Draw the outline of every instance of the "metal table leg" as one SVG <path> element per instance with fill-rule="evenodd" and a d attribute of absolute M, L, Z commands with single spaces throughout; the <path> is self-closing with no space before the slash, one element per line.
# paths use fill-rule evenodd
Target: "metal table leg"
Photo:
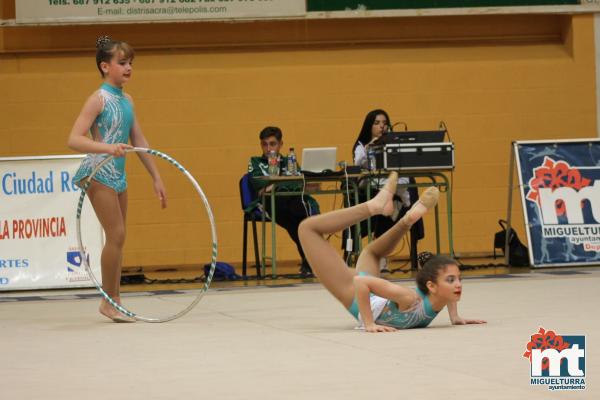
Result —
<path fill-rule="evenodd" d="M 276 255 L 276 215 L 275 196 L 275 192 L 276 188 L 274 184 L 271 192 L 271 223 L 272 227 L 271 231 L 272 249 L 271 255 L 272 277 L 276 278 L 277 275 L 276 270 L 276 264 L 277 260 Z"/>

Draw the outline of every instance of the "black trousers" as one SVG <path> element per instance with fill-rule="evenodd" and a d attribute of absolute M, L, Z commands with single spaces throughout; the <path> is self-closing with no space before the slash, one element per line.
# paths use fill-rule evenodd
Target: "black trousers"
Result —
<path fill-rule="evenodd" d="M 296 245 L 298 251 L 304 265 L 306 261 L 305 255 L 301 246 L 298 234 L 298 228 L 301 222 L 310 215 L 307 211 L 310 213 L 309 204 L 308 200 L 305 201 L 306 209 L 301 196 L 276 196 L 275 198 L 276 216 L 275 214 L 276 223 L 287 231 L 290 237 Z M 267 212 L 271 215 L 271 202 L 267 200 L 266 205 Z"/>
<path fill-rule="evenodd" d="M 417 270 L 417 254 L 413 254 L 416 250 L 416 241 L 424 238 L 424 225 L 422 219 L 420 219 L 410 228 L 411 242 L 411 262 L 413 269 Z M 397 222 L 386 216 L 378 215 L 371 218 L 371 228 L 375 238 L 381 236 Z M 411 203 L 414 204 L 418 199 L 418 192 L 416 188 L 412 187 L 408 189 L 411 197 Z M 361 236 L 364 237 L 368 234 L 368 220 L 361 221 Z M 348 231 L 347 229 L 343 231 L 342 248 L 345 250 L 346 239 L 348 236 Z M 359 203 L 365 202 L 367 197 L 365 192 L 359 192 Z M 403 206 L 399 214 L 398 219 L 402 218 L 410 208 Z M 353 228 L 351 231 L 351 236 L 354 241 L 358 240 L 355 235 Z M 378 190 L 374 190 L 370 197 L 373 198 L 378 192 Z M 414 178 L 411 178 L 411 183 L 414 183 Z M 413 237 L 414 239 L 414 247 L 413 244 Z M 345 253 L 345 260 L 347 255 Z M 399 200 L 396 196 L 395 198 Z"/>
<path fill-rule="evenodd" d="M 390 217 L 382 215 L 377 215 L 370 218 L 371 224 L 371 230 L 375 238 L 379 237 L 392 227 L 396 222 Z M 364 220 L 360 222 L 361 230 L 361 236 L 364 237 L 368 235 L 368 220 Z M 403 206 L 397 219 L 403 218 L 404 214 L 411 208 Z M 359 204 L 367 201 L 366 193 L 362 192 L 359 195 Z M 342 248 L 345 248 L 345 238 L 346 240 L 348 229 L 344 230 Z M 371 196 L 372 199 L 378 192 L 378 190 L 374 190 L 374 192 Z M 355 240 L 353 227 L 351 229 L 353 240 Z M 396 201 L 400 199 L 395 196 Z"/>

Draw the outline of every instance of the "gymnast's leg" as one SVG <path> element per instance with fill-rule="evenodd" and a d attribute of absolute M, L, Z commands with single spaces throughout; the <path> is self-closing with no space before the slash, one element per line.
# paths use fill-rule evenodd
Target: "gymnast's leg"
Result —
<path fill-rule="evenodd" d="M 118 194 L 119 205 L 122 217 L 124 234 L 123 235 L 124 239 L 126 236 L 126 220 L 128 200 L 128 193 L 129 192 L 125 191 Z M 115 280 L 114 284 L 117 289 L 117 294 L 115 298 L 114 298 L 116 302 L 122 305 L 120 295 L 120 289 L 122 269 L 122 261 L 123 257 L 121 248 L 121 256 L 117 266 L 118 270 L 116 272 L 115 276 L 116 282 Z"/>
<path fill-rule="evenodd" d="M 435 187 L 431 187 L 424 191 L 420 198 L 402 218 L 382 235 L 367 245 L 361 253 L 357 261 L 357 272 L 365 272 L 373 276 L 379 276 L 379 262 L 381 258 L 386 257 L 393 253 L 395 247 L 410 229 L 412 225 L 425 215 L 427 211 L 436 205 L 439 197 L 439 190 Z"/>
<path fill-rule="evenodd" d="M 397 174 L 393 171 L 385 187 L 370 201 L 348 208 L 341 209 L 311 217 L 303 221 L 299 228 L 300 240 L 308 261 L 322 284 L 347 308 L 351 305 L 355 295 L 353 282 L 354 272 L 350 270 L 334 248 L 324 239 L 323 235 L 337 232 L 374 215 L 391 215 L 393 211 L 393 195 L 397 181 Z"/>
<path fill-rule="evenodd" d="M 100 223 L 104 229 L 106 240 L 101 256 L 101 266 L 103 289 L 108 295 L 116 301 L 120 303 L 120 285 L 122 252 L 125 240 L 125 230 L 124 211 L 122 208 L 121 202 L 126 199 L 126 195 L 120 199 L 120 195 L 111 188 L 96 181 L 92 180 L 87 190 L 87 193 Z M 103 298 L 99 309 L 100 313 L 111 319 L 119 322 L 127 318 L 122 315 Z"/>

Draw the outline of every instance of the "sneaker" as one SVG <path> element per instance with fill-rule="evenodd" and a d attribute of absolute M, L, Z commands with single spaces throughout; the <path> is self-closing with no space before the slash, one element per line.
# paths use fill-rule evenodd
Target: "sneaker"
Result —
<path fill-rule="evenodd" d="M 384 257 L 380 259 L 379 265 L 380 273 L 388 273 L 390 272 L 388 268 L 388 259 L 385 257 Z"/>
<path fill-rule="evenodd" d="M 397 221 L 401 211 L 403 207 L 403 203 L 397 198 L 394 198 L 394 211 L 390 218 L 395 222 Z"/>
<path fill-rule="evenodd" d="M 301 278 L 309 278 L 314 277 L 314 274 L 310 266 L 306 260 L 303 260 L 301 266 L 300 270 L 300 274 Z"/>
<path fill-rule="evenodd" d="M 313 278 L 315 276 L 313 272 L 312 271 L 302 270 L 300 272 L 300 276 L 302 279 L 309 278 Z"/>

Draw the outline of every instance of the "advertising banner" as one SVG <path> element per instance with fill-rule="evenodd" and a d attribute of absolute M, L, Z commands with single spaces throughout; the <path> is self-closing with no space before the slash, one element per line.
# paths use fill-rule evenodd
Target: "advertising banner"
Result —
<path fill-rule="evenodd" d="M 306 4 L 304 0 L 154 0 L 20 0 L 16 2 L 16 23 L 31 23 L 108 22 L 145 21 L 190 20 L 217 19 L 260 18 L 268 18 L 302 16 L 306 15 Z"/>
<path fill-rule="evenodd" d="M 78 287 L 89 287 L 94 285 L 86 272 L 78 250 L 76 227 L 76 208 L 81 189 L 71 183 L 71 179 L 84 156 L 72 156 L 0 158 L 0 290 L 11 290 Z M 95 275 L 100 281 L 100 255 L 103 244 L 103 232 L 87 197 L 82 212 L 82 238 L 86 253 Z"/>
<path fill-rule="evenodd" d="M 521 190 L 521 194 L 529 244 L 530 262 L 536 267 L 593 264 L 600 264 L 600 139 L 580 139 L 582 140 L 528 141 L 520 141 L 514 143 Z"/>

